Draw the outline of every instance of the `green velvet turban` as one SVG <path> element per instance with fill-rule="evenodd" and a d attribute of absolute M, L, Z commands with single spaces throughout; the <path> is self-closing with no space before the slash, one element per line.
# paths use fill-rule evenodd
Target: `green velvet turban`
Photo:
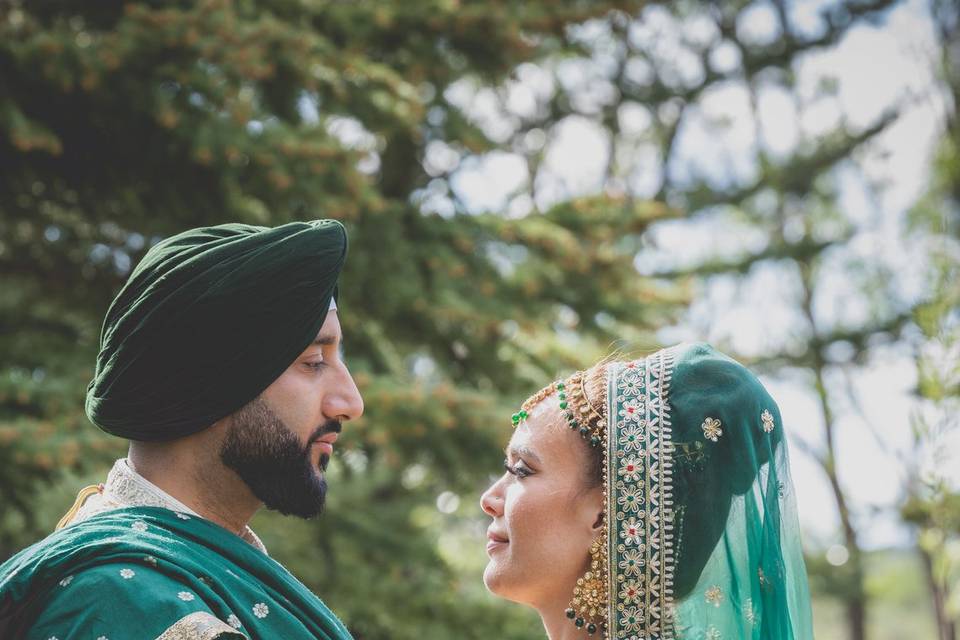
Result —
<path fill-rule="evenodd" d="M 337 291 L 337 280 L 346 257 L 347 239 L 343 225 L 331 219 L 291 223 L 271 228 L 236 223 L 193 229 L 164 240 L 149 250 L 109 308 L 101 333 L 95 376 L 87 388 L 86 413 L 92 422 L 108 433 L 135 440 L 150 441 L 170 440 L 203 430 L 252 400 L 274 381 L 317 336 Z"/>

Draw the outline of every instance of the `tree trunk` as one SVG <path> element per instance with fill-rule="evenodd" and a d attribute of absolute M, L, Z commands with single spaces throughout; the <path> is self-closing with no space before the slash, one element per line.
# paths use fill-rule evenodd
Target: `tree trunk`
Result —
<path fill-rule="evenodd" d="M 956 640 L 956 624 L 948 615 L 946 611 L 946 604 L 949 590 L 937 578 L 931 554 L 923 548 L 918 549 L 923 565 L 926 582 L 932 598 L 937 628 L 937 640 Z"/>

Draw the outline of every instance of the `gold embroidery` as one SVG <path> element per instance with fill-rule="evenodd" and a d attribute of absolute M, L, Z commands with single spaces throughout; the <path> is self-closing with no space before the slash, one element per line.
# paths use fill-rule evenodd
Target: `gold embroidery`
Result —
<path fill-rule="evenodd" d="M 605 637 L 610 639 L 635 637 L 666 640 L 674 637 L 675 613 L 672 593 L 674 576 L 673 451 L 671 419 L 668 398 L 675 354 L 667 348 L 644 360 L 630 362 L 609 368 L 606 405 L 610 421 L 605 470 L 605 501 L 608 550 L 611 560 L 608 564 L 608 626 Z M 640 438 L 631 440 L 628 436 L 635 432 Z"/>
<path fill-rule="evenodd" d="M 774 430 L 774 419 L 771 413 L 766 409 L 764 409 L 761 415 L 761 419 L 763 427 L 764 432 L 769 433 Z"/>
<path fill-rule="evenodd" d="M 708 589 L 705 593 L 705 598 L 708 603 L 712 604 L 716 607 L 719 607 L 723 599 L 723 595 L 722 591 L 718 586 L 714 585 Z"/>
<path fill-rule="evenodd" d="M 707 417 L 702 424 L 702 428 L 705 438 L 713 442 L 717 442 L 722 433 L 721 424 L 721 420 L 711 417 Z"/>
<path fill-rule="evenodd" d="M 183 617 L 162 633 L 156 640 L 214 640 L 222 634 L 229 634 L 224 637 L 235 638 L 248 638 L 246 636 L 208 612 L 198 611 Z"/>

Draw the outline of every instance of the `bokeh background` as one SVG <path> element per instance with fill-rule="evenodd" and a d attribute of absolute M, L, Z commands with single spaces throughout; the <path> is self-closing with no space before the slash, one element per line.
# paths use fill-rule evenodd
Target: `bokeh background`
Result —
<path fill-rule="evenodd" d="M 2 0 L 0 18 L 0 560 L 49 532 L 81 486 L 101 480 L 125 444 L 92 428 L 81 411 L 105 309 L 131 269 L 153 243 L 184 228 L 230 221 L 270 224 L 315 217 L 337 217 L 350 229 L 351 250 L 340 290 L 347 356 L 367 402 L 365 418 L 346 428 L 331 470 L 331 505 L 321 520 L 305 523 L 261 512 L 253 523 L 273 553 L 341 614 L 359 640 L 537 639 L 545 636 L 534 612 L 493 598 L 481 586 L 485 521 L 478 495 L 499 470 L 511 412 L 528 393 L 613 351 L 639 356 L 680 340 L 708 340 L 758 370 L 782 406 L 790 438 L 819 639 L 956 639 L 960 605 L 960 312 L 960 10 L 953 0 L 774 0 L 699 2 L 484 0 L 272 0 L 130 1 Z"/>

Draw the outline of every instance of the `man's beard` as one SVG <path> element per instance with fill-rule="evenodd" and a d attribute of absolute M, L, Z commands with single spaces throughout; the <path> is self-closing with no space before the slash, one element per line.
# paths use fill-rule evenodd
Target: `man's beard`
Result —
<path fill-rule="evenodd" d="M 307 519 L 317 516 L 323 511 L 327 487 L 325 477 L 312 465 L 311 445 L 324 434 L 340 432 L 341 426 L 338 421 L 329 421 L 317 428 L 304 445 L 260 396 L 234 413 L 220 450 L 220 457 L 224 465 L 236 472 L 254 494 L 269 509 Z M 324 471 L 329 461 L 328 454 L 321 454 L 320 466 Z"/>

